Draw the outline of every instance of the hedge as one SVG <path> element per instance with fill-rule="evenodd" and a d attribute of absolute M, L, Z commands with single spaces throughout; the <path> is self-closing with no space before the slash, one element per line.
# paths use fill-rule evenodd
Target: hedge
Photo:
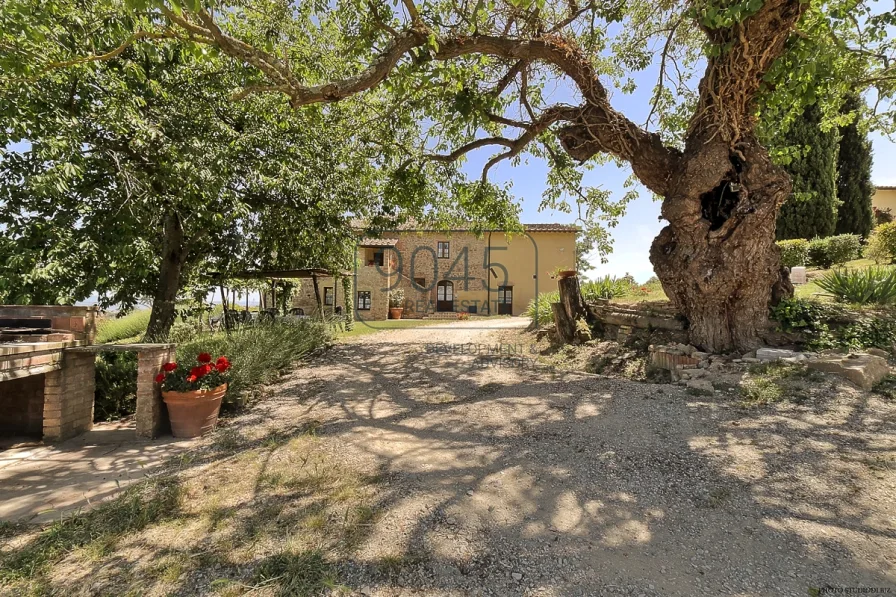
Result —
<path fill-rule="evenodd" d="M 820 238 L 815 238 L 808 243 L 808 265 L 827 269 L 836 264 L 842 264 L 861 256 L 861 238 L 857 235 L 849 234 Z"/>
<path fill-rule="evenodd" d="M 782 265 L 789 268 L 806 265 L 808 261 L 808 255 L 809 241 L 805 239 L 792 239 L 788 240 L 779 241 L 775 244 L 779 247 L 781 254 L 781 261 Z"/>

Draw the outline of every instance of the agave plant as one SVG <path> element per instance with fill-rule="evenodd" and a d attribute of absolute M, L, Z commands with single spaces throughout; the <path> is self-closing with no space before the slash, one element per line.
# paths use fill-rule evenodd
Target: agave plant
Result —
<path fill-rule="evenodd" d="M 817 281 L 818 286 L 835 297 L 839 301 L 861 304 L 896 304 L 896 268 L 870 267 L 866 269 L 856 269 L 852 270 L 838 269 L 829 272 Z"/>

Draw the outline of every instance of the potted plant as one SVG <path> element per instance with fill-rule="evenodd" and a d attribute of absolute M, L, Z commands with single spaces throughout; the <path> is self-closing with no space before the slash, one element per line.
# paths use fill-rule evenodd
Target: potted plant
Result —
<path fill-rule="evenodd" d="M 404 292 L 401 288 L 393 291 L 389 295 L 389 319 L 401 319 L 403 310 L 404 296 Z"/>
<path fill-rule="evenodd" d="M 230 363 L 226 356 L 221 356 L 214 363 L 209 353 L 200 353 L 197 358 L 198 365 L 191 367 L 172 362 L 165 364 L 155 380 L 160 385 L 163 399 L 167 407 L 174 437 L 183 438 L 191 438 L 200 436 L 212 430 L 216 425 L 222 400 L 228 387 Z"/>
<path fill-rule="evenodd" d="M 571 270 L 560 270 L 558 274 L 559 279 L 564 279 L 573 277 L 577 275 L 577 271 L 573 269 Z"/>

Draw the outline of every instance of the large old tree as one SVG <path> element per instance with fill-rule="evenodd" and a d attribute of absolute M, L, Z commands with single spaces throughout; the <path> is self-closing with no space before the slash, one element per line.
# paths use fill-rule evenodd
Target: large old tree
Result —
<path fill-rule="evenodd" d="M 689 321 L 692 342 L 712 351 L 752 348 L 758 344 L 774 289 L 782 275 L 774 242 L 776 214 L 792 189 L 787 174 L 773 164 L 756 136 L 757 98 L 763 94 L 780 93 L 778 100 L 763 102 L 782 113 L 800 111 L 815 100 L 815 60 L 834 66 L 822 88 L 835 92 L 857 85 L 877 85 L 884 104 L 893 91 L 892 42 L 883 31 L 894 22 L 891 14 L 875 15 L 860 1 L 813 3 L 796 0 L 589 1 L 501 0 L 402 1 L 396 5 L 380 0 L 301 3 L 279 0 L 233 2 L 130 0 L 142 23 L 122 45 L 166 37 L 217 49 L 250 79 L 232 95 L 236 102 L 257 94 L 278 94 L 296 109 L 328 110 L 327 104 L 358 100 L 359 115 L 400 125 L 411 119 L 427 123 L 418 142 L 401 144 L 409 157 L 396 176 L 410 188 L 425 189 L 432 165 L 454 162 L 481 148 L 501 148 L 483 167 L 480 187 L 488 187 L 488 171 L 502 160 L 520 161 L 526 154 L 547 160 L 550 169 L 543 205 L 557 209 L 569 208 L 568 197 L 577 203 L 582 222 L 613 221 L 622 211 L 604 190 L 582 187 L 582 168 L 607 160 L 628 166 L 642 184 L 663 199 L 662 215 L 668 223 L 651 246 L 650 258 L 667 294 Z M 644 125 L 619 110 L 633 86 L 630 74 L 650 68 L 659 73 Z M 476 205 L 481 193 L 465 186 L 467 207 Z M 607 242 L 595 226 L 589 230 L 591 241 Z M 570 93 L 556 92 L 560 80 L 569 82 Z"/>

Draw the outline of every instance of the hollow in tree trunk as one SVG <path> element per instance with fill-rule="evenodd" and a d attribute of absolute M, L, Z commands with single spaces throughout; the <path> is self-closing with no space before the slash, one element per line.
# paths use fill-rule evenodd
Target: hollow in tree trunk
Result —
<path fill-rule="evenodd" d="M 162 256 L 157 287 L 153 299 L 153 304 L 145 340 L 157 342 L 166 340 L 174 323 L 176 311 L 176 300 L 180 285 L 182 271 L 186 260 L 187 252 L 184 241 L 184 232 L 180 216 L 175 213 L 167 215 L 164 224 L 164 234 Z"/>
<path fill-rule="evenodd" d="M 761 344 L 761 336 L 768 323 L 768 312 L 774 287 L 788 287 L 780 279 L 787 271 L 781 269 L 779 251 L 774 243 L 776 214 L 791 190 L 789 177 L 771 162 L 765 150 L 753 139 L 749 137 L 730 150 L 725 144 L 700 144 L 697 149 L 686 149 L 681 159 L 681 167 L 672 180 L 661 213 L 669 222 L 654 241 L 650 253 L 651 261 L 668 297 L 688 319 L 690 342 L 710 352 L 753 349 Z"/>

